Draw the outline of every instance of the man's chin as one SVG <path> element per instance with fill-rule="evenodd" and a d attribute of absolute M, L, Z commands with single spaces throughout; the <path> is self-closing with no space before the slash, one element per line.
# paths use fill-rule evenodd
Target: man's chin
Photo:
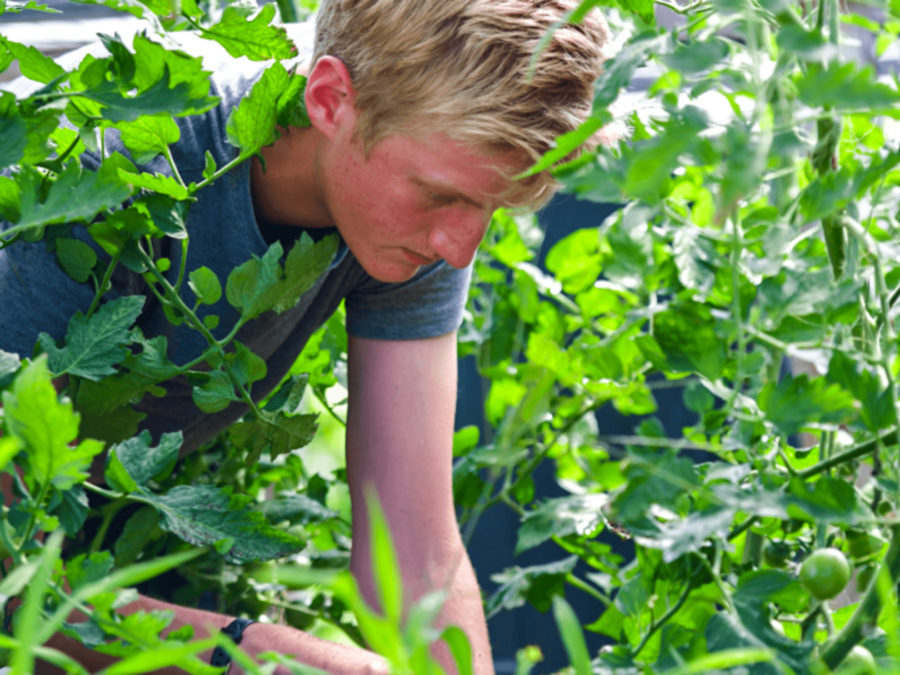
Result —
<path fill-rule="evenodd" d="M 406 265 L 374 266 L 371 267 L 363 265 L 363 269 L 373 278 L 384 283 L 401 283 L 409 280 L 415 276 L 421 268 L 412 264 Z"/>

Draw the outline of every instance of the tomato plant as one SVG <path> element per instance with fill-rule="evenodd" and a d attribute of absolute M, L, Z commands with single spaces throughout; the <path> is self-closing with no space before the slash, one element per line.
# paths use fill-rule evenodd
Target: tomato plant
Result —
<path fill-rule="evenodd" d="M 847 51 L 850 31 L 870 37 L 874 57 L 891 57 L 900 31 L 898 2 L 873 2 L 865 15 L 844 11 L 836 0 L 701 0 L 684 5 L 642 1 L 604 4 L 618 45 L 597 85 L 593 117 L 540 163 L 551 167 L 576 144 L 617 117 L 630 133 L 574 163 L 554 168 L 565 190 L 585 200 L 622 205 L 603 223 L 590 223 L 540 254 L 541 234 L 531 217 L 498 212 L 478 259 L 460 351 L 474 356 L 486 381 L 486 434 L 463 429 L 457 436 L 454 488 L 465 534 L 488 508 L 510 509 L 519 521 L 515 554 L 553 546 L 553 560 L 496 571 L 486 603 L 490 616 L 528 604 L 553 615 L 560 628 L 559 648 L 577 672 L 820 672 L 859 665 L 863 672 L 900 670 L 896 588 L 900 571 L 900 447 L 897 436 L 900 161 L 897 78 L 856 61 Z M 339 315 L 314 337 L 278 392 L 200 451 L 178 461 L 181 435 L 137 436 L 133 402 L 176 375 L 188 377 L 196 402 L 211 412 L 233 400 L 246 401 L 261 364 L 236 338 L 242 321 L 289 302 L 299 282 L 277 249 L 225 280 L 156 255 L 156 243 L 187 248 L 180 215 L 200 184 L 139 171 L 120 155 L 86 168 L 80 157 L 103 151 L 102 133 L 113 127 L 138 134 L 136 148 L 168 164 L 170 122 L 211 105 L 202 64 L 190 51 L 169 49 L 156 31 L 192 32 L 273 62 L 265 86 L 238 107 L 230 124 L 243 159 L 267 143 L 279 113 L 292 108 L 302 84 L 277 62 L 294 51 L 268 8 L 255 14 L 235 5 L 214 19 L 193 2 L 107 3 L 150 19 L 149 32 L 132 40 L 104 37 L 105 53 L 65 68 L 23 45 L 0 41 L 0 67 L 16 62 L 34 86 L 28 94 L 0 94 L 0 156 L 0 217 L 11 225 L 0 234 L 2 247 L 46 241 L 67 273 L 90 284 L 97 299 L 58 345 L 35 336 L 34 360 L 0 352 L 3 403 L 0 466 L 15 486 L 0 526 L 0 541 L 14 561 L 0 579 L 0 598 L 9 619 L 13 597 L 23 603 L 0 637 L 13 672 L 33 672 L 36 654 L 79 673 L 79 665 L 40 645 L 55 631 L 131 659 L 132 673 L 173 658 L 183 668 L 202 673 L 188 630 L 163 634 L 170 617 L 156 614 L 122 617 L 114 610 L 136 584 L 190 605 L 212 596 L 214 609 L 269 618 L 394 653 L 397 671 L 416 671 L 429 638 L 426 606 L 411 627 L 367 612 L 345 571 L 350 550 L 346 488 L 341 468 L 318 474 L 298 449 L 311 440 L 316 422 L 300 401 L 315 397 L 328 418 L 339 419 L 346 340 Z M 117 264 L 139 271 L 171 322 L 184 324 L 207 345 L 196 363 L 172 363 L 165 344 L 130 329 L 138 304 L 127 296 L 100 304 Z M 825 588 L 804 583 L 804 566 L 830 547 L 843 548 L 871 579 L 843 607 L 829 600 L 846 570 L 832 558 Z M 224 288 L 239 318 L 221 343 L 197 308 Z M 691 417 L 675 429 L 660 422 L 662 393 L 677 391 Z M 328 259 L 328 242 L 304 242 L 288 254 L 314 267 Z M 550 466 L 562 495 L 536 494 L 534 472 Z M 634 421 L 630 434 L 611 434 L 603 421 L 610 408 Z M 520 644 L 519 673 L 540 667 L 540 650 Z M 581 594 L 593 609 L 575 616 L 562 596 Z M 626 539 L 636 552 L 626 561 L 603 535 Z M 39 4 L 6 1 L 0 12 L 41 12 Z M 212 162 L 200 180 L 217 181 L 232 167 Z M 92 257 L 79 242 L 92 236 L 110 258 Z M 656 25 L 654 5 L 678 17 L 672 28 Z M 584 634 L 602 634 L 609 646 L 590 652 Z M 626 91 L 637 77 L 651 80 L 643 98 Z M 95 456 L 106 477 L 105 487 L 89 476 Z M 68 623 L 73 605 L 89 620 Z M 67 375 L 60 395 L 50 383 Z"/>

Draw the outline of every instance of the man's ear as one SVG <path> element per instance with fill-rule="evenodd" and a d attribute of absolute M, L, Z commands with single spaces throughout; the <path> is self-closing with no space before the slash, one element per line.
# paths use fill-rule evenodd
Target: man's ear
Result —
<path fill-rule="evenodd" d="M 305 90 L 305 100 L 307 113 L 313 127 L 329 139 L 345 124 L 354 125 L 356 120 L 355 93 L 349 72 L 341 59 L 327 55 L 320 58 L 313 67 L 308 77 Z"/>

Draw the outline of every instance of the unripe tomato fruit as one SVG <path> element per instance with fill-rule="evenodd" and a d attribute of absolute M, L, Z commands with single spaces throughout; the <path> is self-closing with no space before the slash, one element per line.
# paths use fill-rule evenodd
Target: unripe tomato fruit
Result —
<path fill-rule="evenodd" d="M 773 541 L 768 541 L 764 546 L 762 553 L 764 562 L 771 567 L 778 568 L 784 568 L 791 553 L 791 545 L 785 542 Z"/>
<path fill-rule="evenodd" d="M 808 556 L 801 566 L 799 575 L 801 583 L 816 598 L 822 600 L 833 598 L 841 592 L 846 585 L 851 575 L 851 569 L 846 557 L 840 550 L 833 548 L 823 548 L 815 551 Z"/>
<path fill-rule="evenodd" d="M 835 675 L 876 675 L 876 663 L 874 658 L 870 651 L 861 645 L 856 645 L 850 651 L 835 671 Z"/>

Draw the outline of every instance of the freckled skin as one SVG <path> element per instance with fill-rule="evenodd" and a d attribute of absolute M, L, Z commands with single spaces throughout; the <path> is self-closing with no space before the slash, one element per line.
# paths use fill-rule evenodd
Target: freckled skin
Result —
<path fill-rule="evenodd" d="M 455 267 L 464 267 L 470 263 L 487 228 L 491 214 L 498 205 L 492 197 L 509 189 L 509 176 L 515 172 L 511 158 L 479 153 L 438 134 L 423 140 L 393 134 L 376 144 L 367 159 L 358 143 L 341 138 L 335 140 L 323 162 L 327 179 L 322 188 L 333 221 L 362 266 L 374 277 L 383 281 L 402 281 L 411 277 L 421 265 L 443 259 Z"/>

